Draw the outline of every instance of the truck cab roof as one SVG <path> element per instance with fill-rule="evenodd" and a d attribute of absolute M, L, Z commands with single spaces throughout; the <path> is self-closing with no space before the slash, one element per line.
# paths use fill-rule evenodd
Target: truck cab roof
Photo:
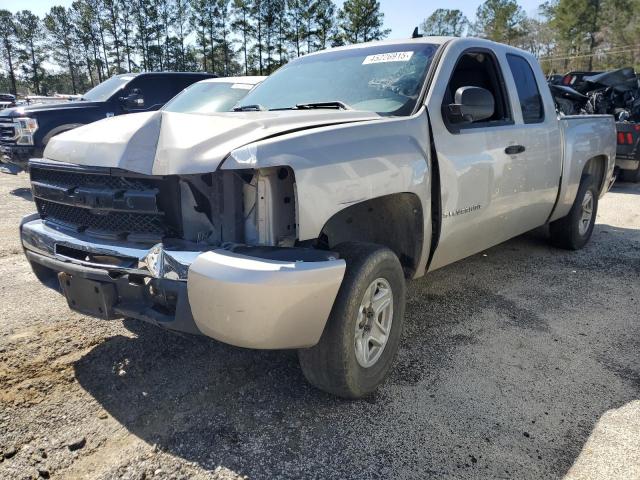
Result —
<path fill-rule="evenodd" d="M 470 48 L 480 48 L 485 47 L 503 51 L 506 50 L 517 52 L 522 55 L 533 58 L 529 52 L 507 45 L 480 38 L 472 37 L 436 36 L 425 36 L 417 38 L 394 39 L 375 41 L 342 46 L 322 50 L 305 55 L 305 57 L 313 55 L 319 55 L 331 51 L 338 51 L 359 49 L 378 46 L 385 46 L 415 44 L 421 44 L 444 45 L 450 43 L 466 45 Z"/>

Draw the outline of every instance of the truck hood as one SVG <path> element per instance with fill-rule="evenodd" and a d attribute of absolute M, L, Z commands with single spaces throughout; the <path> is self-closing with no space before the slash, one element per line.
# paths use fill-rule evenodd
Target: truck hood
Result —
<path fill-rule="evenodd" d="M 294 131 L 324 126 L 380 119 L 379 115 L 370 112 L 323 110 L 302 111 L 304 110 L 259 112 L 235 112 L 201 115 L 160 111 L 125 115 L 101 120 L 56 136 L 49 141 L 44 153 L 46 159 L 81 165 L 117 168 L 148 175 L 190 174 L 214 172 L 232 150 L 257 141 Z"/>
<path fill-rule="evenodd" d="M 29 105 L 23 105 L 2 110 L 2 116 L 14 118 L 23 117 L 36 116 L 44 112 L 58 112 L 64 110 L 91 109 L 104 106 L 104 102 L 76 101 L 64 101 L 66 102 L 54 103 L 48 103 Z"/>

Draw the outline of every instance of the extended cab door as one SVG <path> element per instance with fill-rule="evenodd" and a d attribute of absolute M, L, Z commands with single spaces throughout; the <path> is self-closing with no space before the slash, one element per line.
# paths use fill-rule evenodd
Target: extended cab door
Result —
<path fill-rule="evenodd" d="M 506 53 L 514 51 L 496 44 L 475 40 L 473 45 L 465 40 L 452 42 L 445 52 L 426 100 L 430 115 L 440 176 L 442 216 L 439 241 L 431 265 L 431 270 L 478 252 L 543 224 L 549 216 L 556 198 L 560 175 L 561 158 L 559 132 L 553 109 L 548 112 L 538 94 L 524 98 L 527 118 L 536 120 L 525 124 L 515 82 Z M 481 87 L 490 91 L 496 101 L 493 117 L 477 122 L 453 122 L 448 114 L 448 105 L 453 103 L 457 89 L 466 86 Z M 520 76 L 523 67 L 518 63 L 516 75 Z"/>

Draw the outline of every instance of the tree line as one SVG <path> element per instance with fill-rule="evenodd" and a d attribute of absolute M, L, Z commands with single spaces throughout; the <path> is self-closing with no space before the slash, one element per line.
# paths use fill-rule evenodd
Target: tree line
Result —
<path fill-rule="evenodd" d="M 600 70 L 638 65 L 640 53 L 640 0 L 549 0 L 541 4 L 536 16 L 530 18 L 516 0 L 487 0 L 478 7 L 474 20 L 467 19 L 460 10 L 438 9 L 422 23 L 421 28 L 428 35 L 476 36 L 519 47 L 536 55 L 546 73 L 562 73 L 572 70 Z"/>
<path fill-rule="evenodd" d="M 82 92 L 115 74 L 142 71 L 207 71 L 221 76 L 258 74 L 267 75 L 292 58 L 330 46 L 381 39 L 389 33 L 382 28 L 383 17 L 378 0 L 346 0 L 341 9 L 331 0 L 75 0 L 69 8 L 54 6 L 42 19 L 25 9 L 14 14 L 6 10 L 0 10 L 0 53 L 5 73 L 0 82 L 3 91 L 47 94 L 55 91 Z"/>
<path fill-rule="evenodd" d="M 206 71 L 223 76 L 234 75 L 269 74 L 292 58 L 332 46 L 363 42 L 385 38 L 390 32 L 384 25 L 384 16 L 378 0 L 346 0 L 339 9 L 333 0 L 76 0 L 67 8 L 54 5 L 42 19 L 27 9 L 14 13 L 0 9 L 0 57 L 4 73 L 0 73 L 0 91 L 40 94 L 50 94 L 54 92 L 81 93 L 115 74 L 142 71 Z M 640 0 L 549 0 L 540 6 L 538 15 L 530 18 L 515 0 L 487 0 L 479 6 L 473 19 L 466 18 L 460 10 L 439 8 L 420 24 L 423 34 L 455 36 L 473 35 L 520 47 L 537 55 L 547 72 L 562 72 L 572 69 L 591 69 L 631 65 L 637 62 L 640 31 L 636 26 L 640 10 Z M 407 24 L 407 33 L 414 27 Z"/>

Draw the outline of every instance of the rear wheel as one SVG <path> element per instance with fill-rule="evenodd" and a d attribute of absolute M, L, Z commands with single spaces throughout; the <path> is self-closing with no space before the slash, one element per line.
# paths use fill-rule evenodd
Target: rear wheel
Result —
<path fill-rule="evenodd" d="M 299 350 L 298 354 L 302 371 L 309 382 L 321 390 L 346 398 L 360 398 L 372 392 L 383 382 L 391 367 L 400 342 L 404 317 L 405 301 L 405 283 L 403 271 L 397 256 L 387 248 L 368 243 L 350 242 L 339 245 L 335 248 L 346 261 L 346 272 L 326 326 L 318 344 L 311 348 Z"/>
<path fill-rule="evenodd" d="M 551 240 L 552 244 L 558 247 L 573 250 L 577 250 L 582 248 L 587 244 L 591 237 L 595 223 L 598 203 L 598 190 L 591 175 L 584 175 L 579 186 L 576 198 L 572 207 L 568 215 L 551 223 L 550 226 Z"/>

